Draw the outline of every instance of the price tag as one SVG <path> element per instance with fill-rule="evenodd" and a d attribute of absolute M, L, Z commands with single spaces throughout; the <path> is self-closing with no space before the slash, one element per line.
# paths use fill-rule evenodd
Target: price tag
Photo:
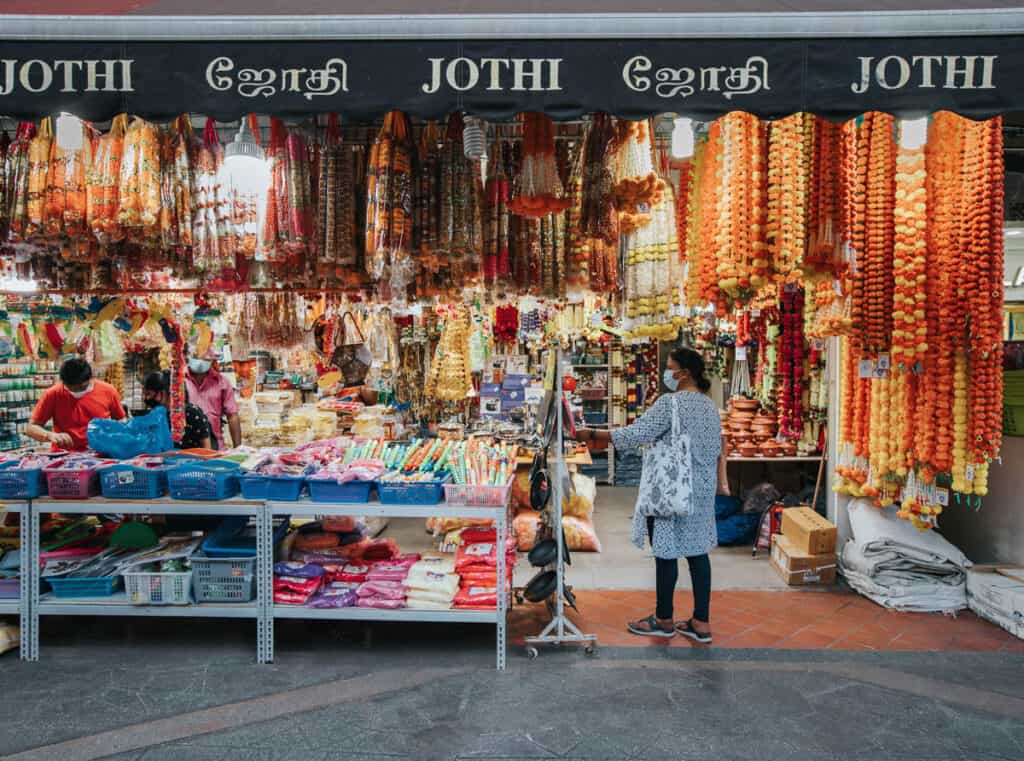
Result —
<path fill-rule="evenodd" d="M 859 360 L 858 365 L 858 376 L 862 379 L 866 379 L 874 377 L 875 367 L 873 361 L 869 360 Z"/>
<path fill-rule="evenodd" d="M 747 359 L 747 347 L 743 346 L 736 346 L 735 349 L 735 359 L 738 361 Z"/>
<path fill-rule="evenodd" d="M 843 295 L 841 282 L 837 279 L 838 280 L 834 280 L 834 287 L 835 293 L 839 296 Z"/>
<path fill-rule="evenodd" d="M 975 474 L 975 470 L 973 465 L 968 465 L 965 469 L 965 477 L 966 481 L 970 482 L 974 481 Z"/>
<path fill-rule="evenodd" d="M 761 310 L 759 309 L 753 309 L 750 314 L 752 318 L 759 318 L 761 315 Z"/>
<path fill-rule="evenodd" d="M 947 507 L 949 504 L 949 491 L 944 488 L 940 488 L 936 490 L 937 501 L 940 506 Z"/>
<path fill-rule="evenodd" d="M 890 361 L 890 356 L 887 354 L 879 354 L 877 362 L 877 366 L 879 369 L 883 369 L 887 370 L 891 368 Z"/>
<path fill-rule="evenodd" d="M 812 346 L 815 351 L 823 351 L 825 347 L 825 343 L 824 339 L 819 338 L 815 338 L 812 342 Z"/>
<path fill-rule="evenodd" d="M 889 370 L 878 366 L 876 366 L 871 377 L 878 379 L 885 379 L 889 377 Z"/>

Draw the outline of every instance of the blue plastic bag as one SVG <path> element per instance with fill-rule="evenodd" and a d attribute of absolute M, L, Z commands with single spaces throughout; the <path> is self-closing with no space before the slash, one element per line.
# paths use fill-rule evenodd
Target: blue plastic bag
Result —
<path fill-rule="evenodd" d="M 145 415 L 134 418 L 127 423 L 106 419 L 95 419 L 89 423 L 87 430 L 88 443 L 91 448 L 109 457 L 122 460 L 145 454 L 158 454 L 172 450 L 173 446 L 166 407 L 160 406 Z"/>

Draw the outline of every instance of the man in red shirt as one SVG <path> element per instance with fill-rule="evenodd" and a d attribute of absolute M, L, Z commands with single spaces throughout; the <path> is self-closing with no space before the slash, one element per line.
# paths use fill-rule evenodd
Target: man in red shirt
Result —
<path fill-rule="evenodd" d="M 99 418 L 121 420 L 126 417 L 118 392 L 109 384 L 93 379 L 91 366 L 83 359 L 76 358 L 64 362 L 60 371 L 61 382 L 48 389 L 37 403 L 26 431 L 28 436 L 38 441 L 51 443 L 54 449 L 81 451 L 88 448 L 87 427 L 92 420 Z M 53 420 L 53 431 L 48 431 L 43 426 Z"/>

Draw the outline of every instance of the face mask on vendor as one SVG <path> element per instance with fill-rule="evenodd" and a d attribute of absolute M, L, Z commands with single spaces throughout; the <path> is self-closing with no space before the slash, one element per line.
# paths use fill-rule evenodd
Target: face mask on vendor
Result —
<path fill-rule="evenodd" d="M 85 387 L 75 390 L 68 388 L 69 393 L 77 400 L 82 398 L 93 390 L 93 383 L 90 381 Z"/>
<path fill-rule="evenodd" d="M 669 390 L 674 392 L 678 389 L 680 381 L 675 376 L 675 371 L 669 368 L 666 368 L 663 373 L 663 383 Z"/>
<path fill-rule="evenodd" d="M 211 368 L 211 361 L 195 358 L 194 358 L 189 360 L 189 367 L 192 372 L 198 375 L 206 374 Z"/>

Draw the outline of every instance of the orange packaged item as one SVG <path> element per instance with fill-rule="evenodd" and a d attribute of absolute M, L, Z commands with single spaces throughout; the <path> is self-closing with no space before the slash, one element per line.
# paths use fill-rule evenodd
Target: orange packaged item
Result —
<path fill-rule="evenodd" d="M 340 539 L 336 534 L 328 533 L 317 533 L 301 534 L 296 539 L 294 545 L 295 549 L 303 551 L 311 551 L 331 549 L 338 547 L 340 543 Z"/>

